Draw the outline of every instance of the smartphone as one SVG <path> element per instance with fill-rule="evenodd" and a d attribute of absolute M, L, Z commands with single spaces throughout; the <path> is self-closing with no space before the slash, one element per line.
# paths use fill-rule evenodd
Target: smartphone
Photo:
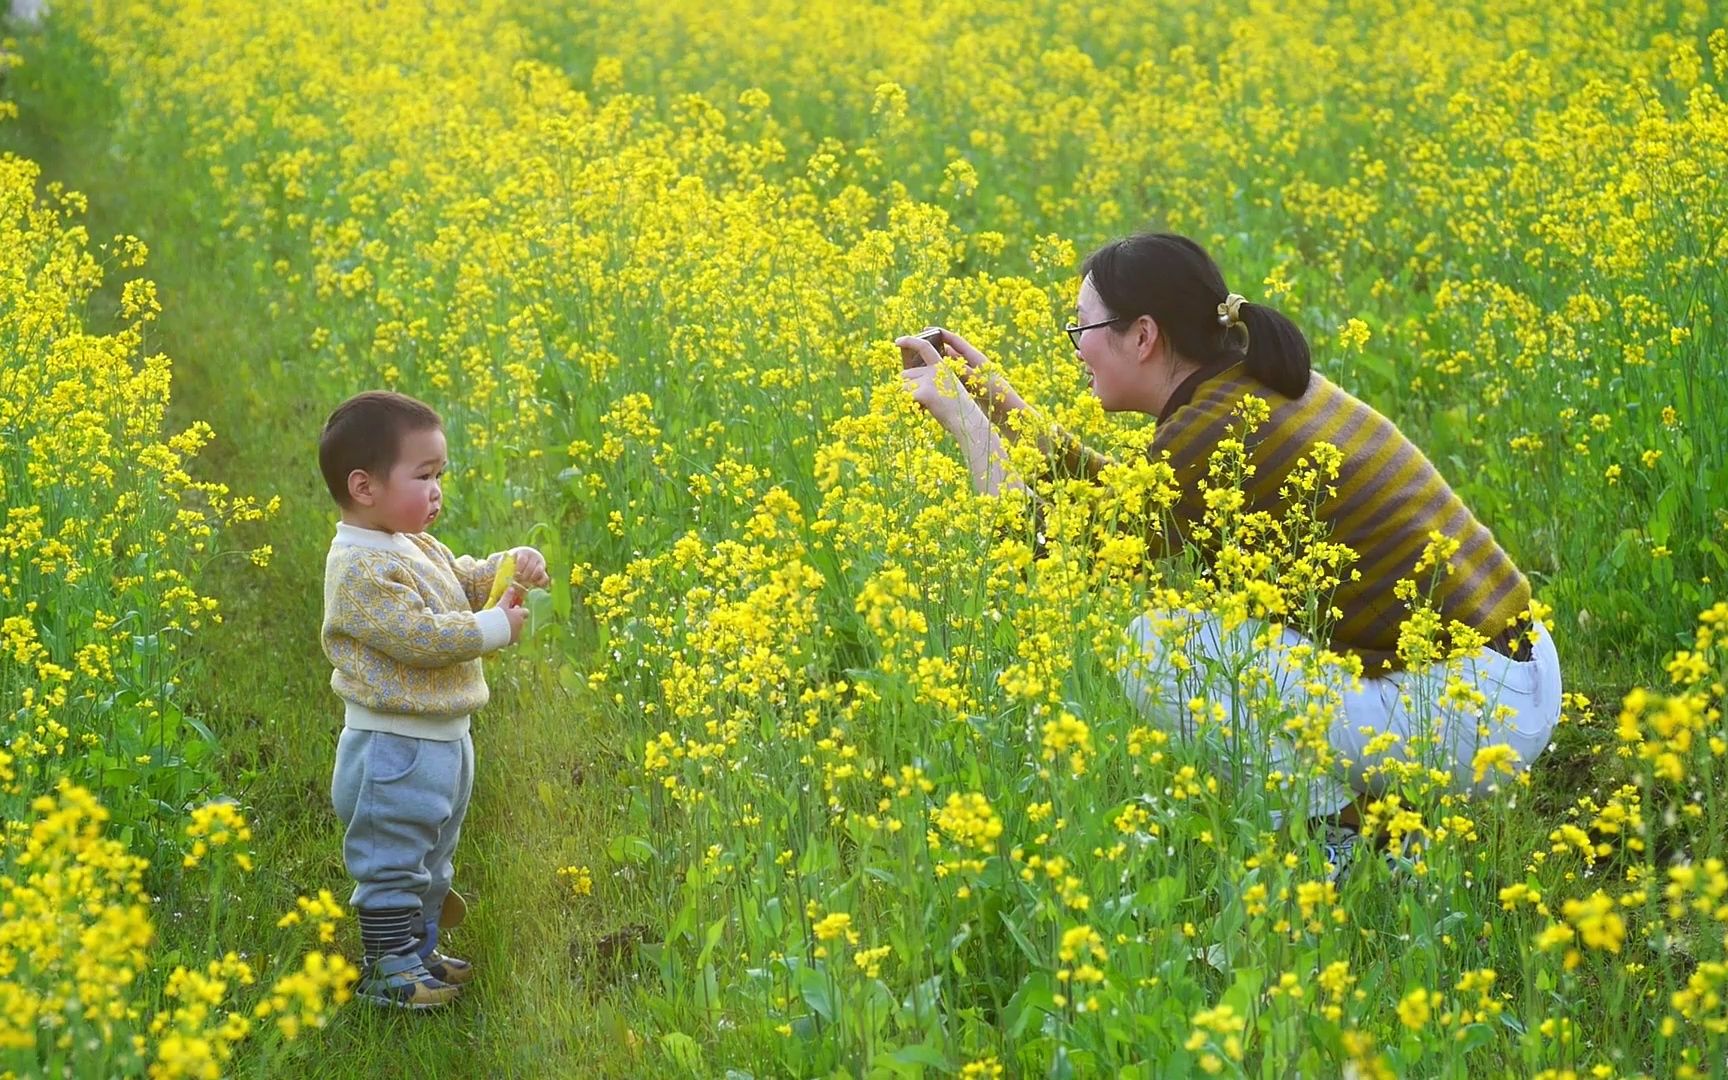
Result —
<path fill-rule="evenodd" d="M 944 356 L 943 333 L 941 328 L 930 328 L 915 335 L 932 345 L 939 357 Z M 923 360 L 918 354 L 909 352 L 904 360 L 904 368 L 908 369 L 923 366 Z"/>

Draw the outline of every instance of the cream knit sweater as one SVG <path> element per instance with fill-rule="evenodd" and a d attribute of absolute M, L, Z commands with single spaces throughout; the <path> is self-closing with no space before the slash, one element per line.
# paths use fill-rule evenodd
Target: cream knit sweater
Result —
<path fill-rule="evenodd" d="M 331 686 L 346 703 L 346 727 L 442 741 L 460 740 L 468 731 L 470 714 L 485 705 L 490 696 L 479 657 L 509 643 L 509 618 L 497 607 L 482 610 L 502 553 L 480 560 L 456 555 L 429 534 L 387 533 L 340 523 L 327 557 L 324 588 L 323 650 L 334 667 Z"/>

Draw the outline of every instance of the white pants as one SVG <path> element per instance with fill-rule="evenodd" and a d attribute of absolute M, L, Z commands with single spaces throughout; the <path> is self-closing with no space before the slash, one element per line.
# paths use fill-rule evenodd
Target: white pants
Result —
<path fill-rule="evenodd" d="M 1290 628 L 1264 646 L 1255 646 L 1265 627 L 1252 620 L 1224 633 L 1217 617 L 1186 610 L 1138 617 L 1128 627 L 1133 649 L 1120 677 L 1130 698 L 1145 718 L 1170 733 L 1191 738 L 1227 728 L 1232 736 L 1210 744 L 1226 758 L 1218 763 L 1239 782 L 1261 780 L 1275 770 L 1289 780 L 1301 770 L 1301 757 L 1283 721 L 1318 706 L 1335 762 L 1329 773 L 1309 782 L 1309 815 L 1336 813 L 1361 793 L 1381 794 L 1392 771 L 1387 764 L 1414 760 L 1451 774 L 1453 790 L 1482 795 L 1527 768 L 1546 747 L 1561 710 L 1561 676 L 1556 649 L 1546 629 L 1539 626 L 1530 661 L 1518 662 L 1486 648 L 1450 666 L 1442 662 L 1422 671 L 1403 670 L 1363 677 L 1353 686 L 1345 675 L 1330 672 L 1322 682 L 1310 682 L 1292 662 L 1292 650 L 1311 648 L 1310 640 Z M 1475 778 L 1477 752 L 1493 744 L 1509 746 L 1516 756 Z M 1481 704 L 1443 697 L 1450 672 L 1484 696 Z M 1192 704 L 1223 713 L 1220 723 L 1198 723 Z M 1276 718 L 1262 716 L 1268 704 L 1276 704 Z M 1232 675 L 1243 668 L 1254 669 L 1247 680 Z M 1178 650 L 1187 662 L 1172 659 Z"/>

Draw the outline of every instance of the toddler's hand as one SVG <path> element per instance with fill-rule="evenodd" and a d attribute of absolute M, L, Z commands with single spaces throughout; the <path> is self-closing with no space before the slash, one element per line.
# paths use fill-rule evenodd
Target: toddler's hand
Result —
<path fill-rule="evenodd" d="M 507 588 L 496 606 L 504 611 L 510 627 L 509 644 L 513 645 L 519 643 L 527 616 L 527 609 L 522 603 L 522 593 L 518 586 L 512 585 Z"/>
<path fill-rule="evenodd" d="M 551 584 L 544 556 L 533 547 L 524 546 L 513 549 L 517 559 L 516 566 L 516 579 L 531 587 L 546 588 Z"/>

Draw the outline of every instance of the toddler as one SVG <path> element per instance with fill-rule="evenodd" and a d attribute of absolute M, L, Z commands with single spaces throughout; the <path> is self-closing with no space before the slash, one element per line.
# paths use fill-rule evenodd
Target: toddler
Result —
<path fill-rule="evenodd" d="M 490 696 L 479 657 L 518 641 L 526 615 L 514 581 L 495 606 L 485 606 L 504 552 L 481 560 L 455 555 L 427 532 L 442 509 L 440 479 L 446 464 L 446 442 L 439 414 L 418 399 L 374 390 L 347 399 L 329 416 L 319 444 L 320 467 L 341 515 L 326 562 L 321 646 L 334 668 L 331 684 L 346 706 L 331 783 L 334 806 L 344 826 L 343 858 L 355 885 L 350 901 L 360 926 L 364 958 L 356 996 L 379 1004 L 422 1009 L 450 1002 L 475 975 L 472 965 L 437 949 L 440 914 L 450 893 L 453 853 L 470 798 L 474 768 L 469 719 Z M 548 585 L 544 559 L 534 548 L 516 548 L 516 582 L 529 586 Z"/>

